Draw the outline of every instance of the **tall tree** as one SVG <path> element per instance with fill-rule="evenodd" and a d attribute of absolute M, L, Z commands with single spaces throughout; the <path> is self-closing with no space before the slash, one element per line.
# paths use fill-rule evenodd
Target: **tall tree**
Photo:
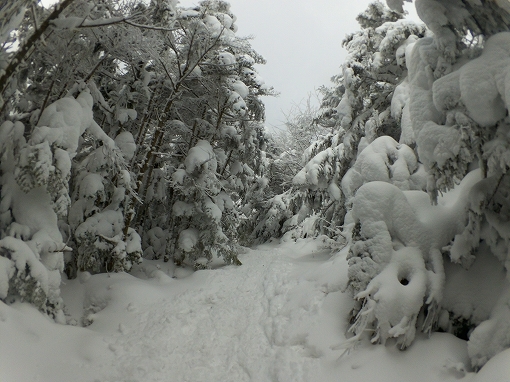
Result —
<path fill-rule="evenodd" d="M 323 128 L 332 128 L 333 132 L 318 140 L 308 147 L 304 155 L 305 166 L 293 177 L 293 187 L 285 193 L 267 202 L 266 209 L 260 216 L 259 224 L 253 235 L 263 240 L 289 232 L 289 236 L 326 234 L 340 239 L 338 227 L 342 226 L 346 211 L 345 206 L 346 198 L 341 189 L 341 181 L 356 159 L 357 154 L 378 137 L 382 135 L 389 135 L 399 140 L 400 131 L 399 122 L 391 115 L 391 100 L 396 87 L 406 76 L 404 53 L 406 46 L 425 33 L 424 27 L 401 19 L 401 14 L 391 11 L 378 1 L 370 5 L 365 12 L 358 16 L 358 20 L 363 30 L 349 35 L 344 41 L 344 46 L 349 53 L 340 75 L 333 77 L 335 86 L 329 89 L 323 87 L 323 97 L 321 114 L 318 121 Z M 302 230 L 302 222 L 306 219 L 307 231 Z"/>
<path fill-rule="evenodd" d="M 508 230 L 503 229 L 508 223 L 508 141 L 501 133 L 508 128 L 508 109 L 505 74 L 508 69 L 510 10 L 496 2 L 483 2 L 428 0 L 416 3 L 418 13 L 433 33 L 416 41 L 406 49 L 407 78 L 400 84 L 393 97 L 392 111 L 395 118 L 400 118 L 407 142 L 413 144 L 428 176 L 426 188 L 433 202 L 437 204 L 439 192 L 456 194 L 456 202 L 430 226 L 418 218 L 405 193 L 397 187 L 379 182 L 370 182 L 359 188 L 352 202 L 353 240 L 349 256 L 349 285 L 358 303 L 353 312 L 354 341 L 370 330 L 373 342 L 384 342 L 393 336 L 403 349 L 411 344 L 417 330 L 430 331 L 438 329 L 450 331 L 468 340 L 468 350 L 473 367 L 478 368 L 500 351 L 510 346 L 508 339 L 509 293 L 499 287 L 491 291 L 495 301 L 491 308 L 482 310 L 481 303 L 468 293 L 463 296 L 470 301 L 472 309 L 462 309 L 456 302 L 462 294 L 462 287 L 455 275 L 460 272 L 456 263 L 468 269 L 464 276 L 472 283 L 484 275 L 480 270 L 480 264 L 492 263 L 490 278 L 508 274 Z M 402 2 L 390 2 L 398 8 Z"/>
<path fill-rule="evenodd" d="M 235 36 L 236 26 L 227 2 L 207 1 L 192 9 L 179 8 L 174 0 L 148 4 L 134 2 L 93 4 L 84 0 L 65 1 L 51 9 L 20 2 L 19 12 L 12 8 L 1 8 L 11 21 L 2 24 L 2 68 L 11 68 L 2 72 L 1 151 L 0 299 L 9 302 L 16 299 L 28 300 L 60 321 L 64 321 L 59 293 L 60 275 L 64 268 L 69 278 L 80 272 L 128 271 L 141 259 L 143 250 L 149 256 L 171 258 L 198 266 L 207 266 L 213 255 L 221 256 L 229 263 L 236 263 L 236 230 L 239 223 L 241 202 L 263 187 L 264 158 L 261 130 L 265 111 L 259 96 L 272 93 L 254 69 L 254 65 L 265 61 L 250 46 L 249 41 Z M 187 203 L 194 214 L 181 213 Z M 17 41 L 20 47 L 16 52 L 9 43 Z"/>

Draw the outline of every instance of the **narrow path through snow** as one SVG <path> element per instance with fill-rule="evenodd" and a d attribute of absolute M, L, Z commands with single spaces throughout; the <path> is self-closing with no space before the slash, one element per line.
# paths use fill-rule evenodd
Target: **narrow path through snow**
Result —
<path fill-rule="evenodd" d="M 117 381 L 237 381 L 313 381 L 318 374 L 320 366 L 319 353 L 307 340 L 311 322 L 317 317 L 318 309 L 325 294 L 319 291 L 313 295 L 308 287 L 300 294 L 298 284 L 307 282 L 290 276 L 295 267 L 289 257 L 277 250 L 252 251 L 241 257 L 244 265 L 240 267 L 228 267 L 211 271 L 202 271 L 197 274 L 200 286 L 166 298 L 146 306 L 131 306 L 129 314 L 137 314 L 139 319 L 129 326 L 121 324 L 119 334 L 107 339 L 110 350 L 116 354 L 111 379 Z"/>

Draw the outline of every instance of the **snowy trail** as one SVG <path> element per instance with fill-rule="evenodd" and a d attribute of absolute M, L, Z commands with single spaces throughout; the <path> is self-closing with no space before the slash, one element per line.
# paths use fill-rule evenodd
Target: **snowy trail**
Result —
<path fill-rule="evenodd" d="M 430 339 L 421 335 L 407 351 L 401 353 L 389 340 L 387 345 L 371 345 L 367 339 L 347 355 L 338 345 L 344 343 L 347 316 L 352 304 L 351 296 L 340 291 L 347 278 L 346 250 L 333 257 L 317 249 L 317 242 L 303 241 L 298 243 L 268 244 L 241 255 L 242 267 L 231 266 L 191 273 L 186 277 L 173 279 L 174 265 L 167 263 L 146 261 L 132 274 L 102 274 L 66 281 L 63 292 L 70 316 L 78 320 L 84 315 L 92 324 L 85 328 L 55 324 L 27 304 L 0 305 L 0 382 L 32 381 L 45 382 L 286 382 L 353 382 L 362 380 L 384 382 L 481 382 L 471 373 L 466 374 L 461 370 L 468 360 L 465 342 L 445 333 L 434 333 Z M 501 361 L 498 367 L 505 371 L 507 363 Z"/>
<path fill-rule="evenodd" d="M 138 321 L 130 325 L 121 325 L 121 332 L 108 339 L 109 349 L 115 353 L 114 371 L 110 378 L 116 381 L 162 381 L 166 380 L 185 381 L 313 381 L 320 371 L 319 351 L 306 341 L 309 325 L 317 315 L 321 300 L 325 294 L 320 292 L 314 295 L 299 294 L 299 281 L 291 274 L 295 267 L 287 256 L 276 250 L 252 251 L 242 257 L 243 266 L 198 272 L 194 277 L 201 278 L 203 272 L 207 276 L 200 286 L 146 306 L 132 307 L 132 314 L 143 313 L 138 315 Z"/>

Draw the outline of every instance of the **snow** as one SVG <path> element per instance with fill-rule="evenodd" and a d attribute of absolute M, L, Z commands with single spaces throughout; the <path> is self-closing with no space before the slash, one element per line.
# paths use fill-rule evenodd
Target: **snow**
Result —
<path fill-rule="evenodd" d="M 190 149 L 186 158 L 184 162 L 185 167 L 188 174 L 192 174 L 196 169 L 205 168 L 215 172 L 217 164 L 215 154 L 209 142 L 205 140 L 199 140 L 194 147 Z M 177 181 L 180 179 L 179 175 L 176 175 L 177 179 L 175 181 L 178 183 L 181 183 Z"/>
<path fill-rule="evenodd" d="M 477 324 L 488 319 L 500 296 L 502 291 L 508 288 L 508 283 L 505 270 L 499 261 L 485 247 L 477 254 L 476 258 L 469 269 L 464 269 L 461 265 L 445 262 L 445 271 L 446 275 L 445 292 L 443 298 L 443 304 L 449 307 L 450 311 L 459 317 L 470 319 Z"/>
<path fill-rule="evenodd" d="M 486 381 L 497 382 L 504 382 L 508 381 L 508 377 L 510 374 L 510 349 L 506 349 L 492 358 L 480 371 L 477 375 L 473 376 L 472 380 L 469 382 L 482 382 Z"/>
<path fill-rule="evenodd" d="M 0 242 L 0 248 L 8 253 L 13 264 L 8 266 L 7 273 L 14 273 L 12 268 L 14 267 L 19 270 L 25 271 L 28 268 L 30 276 L 37 280 L 42 290 L 47 294 L 49 289 L 48 282 L 48 277 L 47 270 L 39 260 L 31 249 L 24 241 L 11 237 L 4 237 Z M 5 286 L 5 283 L 9 281 L 9 279 L 0 279 L 0 284 Z M 7 290 L 2 290 L 4 297 L 7 295 Z"/>
<path fill-rule="evenodd" d="M 147 260 L 133 268 L 132 274 L 80 274 L 77 280 L 65 280 L 61 293 L 68 308 L 68 320 L 79 326 L 54 324 L 25 302 L 8 306 L 0 301 L 0 379 L 4 382 L 32 380 L 59 382 L 76 381 L 240 381 L 353 381 L 364 380 L 384 382 L 404 381 L 423 382 L 450 382 L 506 381 L 510 356 L 508 349 L 496 356 L 477 374 L 470 373 L 466 342 L 445 333 L 434 333 L 430 338 L 420 335 L 406 352 L 400 352 L 390 342 L 386 345 L 372 345 L 366 339 L 348 353 L 338 346 L 346 341 L 344 321 L 351 306 L 351 298 L 340 290 L 347 281 L 346 250 L 332 256 L 318 248 L 318 241 L 301 240 L 296 243 L 267 244 L 238 255 L 243 265 L 186 273 L 169 263 Z M 91 325 L 80 328 L 83 318 Z M 177 273 L 183 278 L 172 278 Z"/>
<path fill-rule="evenodd" d="M 118 121 L 122 124 L 124 124 L 130 120 L 132 120 L 136 119 L 137 115 L 137 114 L 136 110 L 132 109 L 131 109 L 120 108 L 116 110 L 116 117 Z"/>
<path fill-rule="evenodd" d="M 414 341 L 416 321 L 426 294 L 426 270 L 421 253 L 418 248 L 408 247 L 403 247 L 392 255 L 390 262 L 369 284 L 366 290 L 356 295 L 358 299 L 365 298 L 369 307 L 367 311 L 371 310 L 378 323 L 377 334 L 372 340 L 373 342 L 380 341 L 384 344 L 388 338 L 404 336 L 397 342 L 404 350 Z"/>
<path fill-rule="evenodd" d="M 167 240 L 166 238 L 167 234 L 161 227 L 154 227 L 145 233 L 144 238 L 145 243 L 144 248 L 146 248 L 144 252 L 144 258 L 150 259 L 157 258 L 161 258 L 164 256 L 166 248 Z"/>
<path fill-rule="evenodd" d="M 218 207 L 214 201 L 209 198 L 205 198 L 207 199 L 204 202 L 204 210 L 205 214 L 218 224 L 219 224 L 222 216 L 222 210 Z"/>
<path fill-rule="evenodd" d="M 61 234 L 57 228 L 57 218 L 52 208 L 50 198 L 44 187 L 38 187 L 33 189 L 26 193 L 21 190 L 14 179 L 8 174 L 3 175 L 9 180 L 4 185 L 5 191 L 16 196 L 12 198 L 11 205 L 12 213 L 17 223 L 29 227 L 32 234 L 41 230 L 45 230 L 52 239 L 57 242 L 61 242 L 62 238 Z"/>
<path fill-rule="evenodd" d="M 57 148 L 56 148 L 54 152 L 53 157 L 55 161 L 55 167 L 60 171 L 62 178 L 65 178 L 70 175 L 72 165 L 71 161 L 67 152 L 61 149 Z"/>
<path fill-rule="evenodd" d="M 255 71 L 251 68 L 243 67 L 242 69 L 242 73 L 247 80 L 249 81 L 253 81 L 257 86 L 262 87 L 266 84 L 265 83 L 261 76 Z"/>
<path fill-rule="evenodd" d="M 217 16 L 223 26 L 227 29 L 229 29 L 233 26 L 234 22 L 233 18 L 231 17 L 227 14 L 223 13 L 219 13 Z"/>
<path fill-rule="evenodd" d="M 332 174 L 333 168 L 331 163 L 335 155 L 333 148 L 330 147 L 325 150 L 320 152 L 309 161 L 302 170 L 301 170 L 293 177 L 293 185 L 305 185 L 305 184 L 314 186 L 325 187 L 323 183 L 324 174 Z"/>
<path fill-rule="evenodd" d="M 230 91 L 229 99 L 228 101 L 231 106 L 231 107 L 235 114 L 240 114 L 238 115 L 244 116 L 247 110 L 247 107 L 245 102 L 240 94 L 235 91 Z"/>
<path fill-rule="evenodd" d="M 195 211 L 194 205 L 180 201 L 176 201 L 173 206 L 172 209 L 173 214 L 178 217 L 181 216 L 192 216 Z"/>
<path fill-rule="evenodd" d="M 233 175 L 237 175 L 237 174 L 242 172 L 243 170 L 243 164 L 239 161 L 235 161 L 235 162 L 231 164 L 229 169 L 231 174 Z"/>
<path fill-rule="evenodd" d="M 249 88 L 241 81 L 235 78 L 227 78 L 227 83 L 230 89 L 234 91 L 238 94 L 244 99 L 248 98 L 249 92 Z"/>
<path fill-rule="evenodd" d="M 89 173 L 82 179 L 79 185 L 79 195 L 81 199 L 94 199 L 100 194 L 104 192 L 104 187 L 101 174 Z"/>
<path fill-rule="evenodd" d="M 83 223 L 78 226 L 75 231 L 75 236 L 78 238 L 85 238 L 89 234 L 101 235 L 110 238 L 112 238 L 120 232 L 124 224 L 122 213 L 121 211 L 106 210 L 95 214 L 86 219 Z"/>
<path fill-rule="evenodd" d="M 172 175 L 172 179 L 174 183 L 183 185 L 184 179 L 186 175 L 186 171 L 183 169 L 177 169 Z"/>
<path fill-rule="evenodd" d="M 211 36 L 214 38 L 218 37 L 223 32 L 224 28 L 218 19 L 214 16 L 210 15 L 206 15 L 203 19 L 203 21 L 207 28 L 211 33 Z"/>
<path fill-rule="evenodd" d="M 9 280 L 14 276 L 15 272 L 15 267 L 13 262 L 9 259 L 5 257 L 0 256 L 0 299 L 4 299 L 7 297 L 9 288 Z"/>
<path fill-rule="evenodd" d="M 199 240 L 199 232 L 197 229 L 193 228 L 189 228 L 180 232 L 178 242 L 180 250 L 181 249 L 185 252 L 191 252 Z"/>
<path fill-rule="evenodd" d="M 218 60 L 221 65 L 227 66 L 236 64 L 236 59 L 234 55 L 228 52 L 222 52 L 218 54 Z"/>
<path fill-rule="evenodd" d="M 184 9 L 180 9 L 178 10 L 180 18 L 186 19 L 187 18 L 197 17 L 200 15 L 198 11 L 190 9 L 186 10 Z"/>
<path fill-rule="evenodd" d="M 503 32 L 489 38 L 480 57 L 472 60 L 456 71 L 435 81 L 433 88 L 433 97 L 435 106 L 440 110 L 451 109 L 460 101 L 464 104 L 470 117 L 483 127 L 495 125 L 500 120 L 505 117 L 510 106 L 510 76 L 507 72 L 510 67 L 510 32 Z"/>
<path fill-rule="evenodd" d="M 124 158 L 128 161 L 133 158 L 136 151 L 136 144 L 133 135 L 129 132 L 125 131 L 120 133 L 116 136 L 114 141 L 117 146 L 121 151 Z"/>
<path fill-rule="evenodd" d="M 112 148 L 116 147 L 114 141 L 106 135 L 99 125 L 94 121 L 92 109 L 93 103 L 93 99 L 88 88 L 86 88 L 80 93 L 76 99 L 71 96 L 64 97 L 47 106 L 42 113 L 37 126 L 31 136 L 31 143 L 36 144 L 47 141 L 50 144 L 55 144 L 59 147 L 69 152 L 71 156 L 75 155 L 79 143 L 79 139 L 84 132 L 87 131 L 106 145 Z"/>
<path fill-rule="evenodd" d="M 473 366 L 478 368 L 483 366 L 489 360 L 506 349 L 508 349 L 508 344 L 510 341 L 510 287 L 507 282 L 500 299 L 491 313 L 491 317 L 477 326 L 471 334 L 468 344 L 468 354 L 472 360 Z"/>
<path fill-rule="evenodd" d="M 390 137 L 383 136 L 376 139 L 359 153 L 356 161 L 346 174 L 342 179 L 342 190 L 347 198 L 351 198 L 359 188 L 365 183 L 376 181 L 382 181 L 394 184 L 402 190 L 417 189 L 423 189 L 426 183 L 426 179 L 419 171 L 419 165 L 416 157 L 412 149 L 408 146 L 404 144 L 400 144 Z"/>
<path fill-rule="evenodd" d="M 343 96 L 336 109 L 338 116 L 339 116 L 340 124 L 343 127 L 347 127 L 352 121 L 352 110 L 349 99 L 348 95 L 348 91 L 346 91 L 346 92 Z"/>

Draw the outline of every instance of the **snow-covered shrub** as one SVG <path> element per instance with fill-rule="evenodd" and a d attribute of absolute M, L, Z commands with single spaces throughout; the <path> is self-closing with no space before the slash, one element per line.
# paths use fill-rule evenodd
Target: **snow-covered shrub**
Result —
<path fill-rule="evenodd" d="M 170 237 L 169 245 L 173 252 L 175 261 L 182 263 L 186 263 L 199 268 L 205 265 L 215 257 L 223 257 L 226 263 L 240 264 L 237 258 L 237 241 L 230 226 L 236 227 L 234 204 L 230 197 L 224 192 L 216 174 L 218 164 L 215 152 L 209 142 L 204 140 L 200 140 L 189 151 L 184 162 L 184 168 L 177 170 L 173 176 L 174 203 L 172 209 L 173 230 L 175 236 Z"/>
<path fill-rule="evenodd" d="M 67 265 L 70 277 L 77 271 L 86 271 L 94 273 L 109 271 L 129 271 L 133 264 L 140 262 L 142 254 L 141 240 L 137 232 L 133 229 L 125 226 L 125 214 L 128 196 L 131 191 L 131 176 L 125 168 L 125 157 L 129 158 L 130 150 L 123 144 L 124 152 L 117 148 L 112 149 L 107 146 L 100 145 L 85 156 L 79 158 L 75 165 L 76 176 L 74 182 L 73 202 L 70 209 L 68 221 L 77 250 L 75 255 Z"/>
<path fill-rule="evenodd" d="M 500 351 L 510 346 L 508 326 L 508 276 L 509 220 L 508 140 L 501 131 L 508 131 L 507 79 L 509 47 L 509 32 L 498 33 L 510 26 L 510 13 L 492 1 L 488 6 L 465 2 L 456 3 L 439 0 L 417 1 L 418 13 L 433 32 L 432 36 L 410 40 L 403 52 L 409 75 L 395 91 L 391 112 L 402 124 L 402 141 L 416 146 L 418 157 L 428 174 L 427 190 L 436 206 L 429 205 L 422 191 L 401 191 L 397 186 L 406 189 L 406 184 L 369 182 L 360 187 L 353 197 L 352 210 L 347 219 L 353 240 L 349 256 L 349 286 L 358 302 L 353 309 L 354 324 L 351 328 L 355 335 L 352 341 L 356 341 L 366 332 L 371 332 L 374 343 L 394 337 L 403 349 L 410 345 L 417 329 L 427 331 L 439 328 L 469 338 L 468 349 L 473 367 L 479 368 Z M 373 162 L 362 160 L 363 150 L 352 170 L 358 178 L 362 164 L 380 176 L 387 165 L 384 156 Z M 463 285 L 478 285 L 477 294 L 463 289 Z M 482 277 L 494 279 L 479 284 Z M 472 45 L 465 44 L 470 37 Z"/>
<path fill-rule="evenodd" d="M 64 269 L 63 252 L 71 249 L 64 243 L 57 224 L 58 214 L 61 210 L 55 202 L 68 203 L 56 197 L 48 183 L 50 171 L 56 177 L 63 174 L 54 170 L 59 166 L 54 161 L 54 156 L 47 143 L 42 144 L 43 150 L 39 151 L 26 141 L 23 135 L 25 128 L 20 122 L 14 123 L 7 121 L 0 125 L 0 183 L 1 191 L 0 214 L 0 299 L 8 303 L 18 300 L 30 302 L 59 322 L 65 322 L 60 295 L 60 272 Z M 25 165 L 25 161 L 32 161 L 33 171 L 29 172 Z M 20 154 L 28 151 L 43 155 L 25 156 Z M 26 177 L 17 176 L 25 169 Z M 20 185 L 22 179 L 29 179 Z M 65 178 L 60 181 L 65 183 Z"/>
<path fill-rule="evenodd" d="M 398 187 L 385 182 L 373 181 L 362 186 L 355 195 L 351 212 L 353 224 L 353 240 L 348 257 L 349 263 L 349 287 L 359 302 L 352 312 L 355 322 L 351 328 L 357 340 L 368 327 L 375 326 L 372 341 L 385 343 L 388 338 L 395 337 L 401 348 L 407 348 L 414 339 L 417 320 L 425 302 L 429 316 L 428 320 L 434 321 L 438 312 L 444 280 L 444 271 L 442 265 L 441 243 L 433 236 L 433 232 L 421 222 L 404 194 Z M 427 324 L 427 331 L 432 328 Z"/>

